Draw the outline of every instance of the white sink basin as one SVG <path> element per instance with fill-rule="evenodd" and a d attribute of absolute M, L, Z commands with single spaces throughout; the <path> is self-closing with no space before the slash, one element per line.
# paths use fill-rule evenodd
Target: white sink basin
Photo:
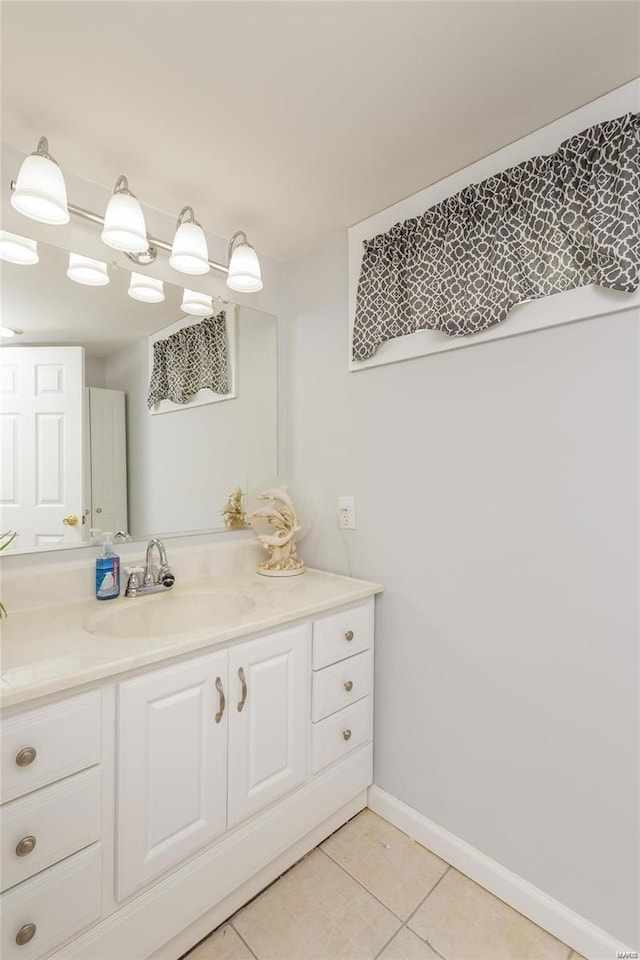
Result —
<path fill-rule="evenodd" d="M 206 593 L 178 593 L 168 592 L 124 600 L 118 604 L 117 608 L 97 615 L 90 625 L 90 632 L 103 634 L 114 638 L 127 639 L 193 634 L 204 631 L 208 628 L 232 622 L 250 611 L 256 603 L 253 598 L 240 592 L 219 590 Z"/>

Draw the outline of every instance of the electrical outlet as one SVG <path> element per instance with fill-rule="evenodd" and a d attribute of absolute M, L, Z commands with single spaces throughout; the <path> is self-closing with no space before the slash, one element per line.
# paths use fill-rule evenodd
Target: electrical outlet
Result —
<path fill-rule="evenodd" d="M 355 497 L 338 497 L 338 509 L 339 525 L 344 529 L 356 529 L 355 514 Z"/>

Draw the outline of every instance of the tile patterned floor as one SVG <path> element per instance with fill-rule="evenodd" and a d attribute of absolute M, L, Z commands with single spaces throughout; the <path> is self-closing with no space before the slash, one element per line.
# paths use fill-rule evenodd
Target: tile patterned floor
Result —
<path fill-rule="evenodd" d="M 584 960 L 569 948 L 369 810 L 364 810 L 264 891 L 186 956 L 186 960 Z"/>

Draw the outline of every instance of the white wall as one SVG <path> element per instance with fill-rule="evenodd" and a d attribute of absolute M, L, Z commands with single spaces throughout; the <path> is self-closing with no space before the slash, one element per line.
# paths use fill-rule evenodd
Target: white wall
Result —
<path fill-rule="evenodd" d="M 355 494 L 358 529 L 348 535 L 357 576 L 383 581 L 377 621 L 375 783 L 624 942 L 637 945 L 637 878 L 638 648 L 637 643 L 638 315 L 628 312 L 355 373 L 348 373 L 347 239 L 291 265 L 288 274 L 291 470 L 310 485 L 318 505 L 318 522 L 301 549 L 307 563 L 345 573 L 345 553 L 334 521 L 337 495 Z"/>
<path fill-rule="evenodd" d="M 146 338 L 108 357 L 106 365 L 106 386 L 126 392 L 129 519 L 130 531 L 134 537 L 222 527 L 220 511 L 231 491 L 247 478 L 249 491 L 263 479 L 278 474 L 277 382 L 277 319 L 255 310 L 239 307 L 237 328 L 238 348 L 237 397 L 230 400 L 153 416 L 149 415 L 146 400 L 148 388 L 148 346 Z"/>

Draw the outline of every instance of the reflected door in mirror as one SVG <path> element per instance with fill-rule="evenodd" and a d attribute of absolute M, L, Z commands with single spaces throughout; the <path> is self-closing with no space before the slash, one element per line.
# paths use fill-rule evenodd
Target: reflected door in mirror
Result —
<path fill-rule="evenodd" d="M 83 480 L 82 444 L 83 437 L 82 406 L 84 383 L 84 360 L 82 347 L 5 347 L 0 356 L 2 416 L 2 460 L 1 483 L 2 528 L 17 531 L 16 547 L 20 549 L 78 543 L 82 540 Z"/>

